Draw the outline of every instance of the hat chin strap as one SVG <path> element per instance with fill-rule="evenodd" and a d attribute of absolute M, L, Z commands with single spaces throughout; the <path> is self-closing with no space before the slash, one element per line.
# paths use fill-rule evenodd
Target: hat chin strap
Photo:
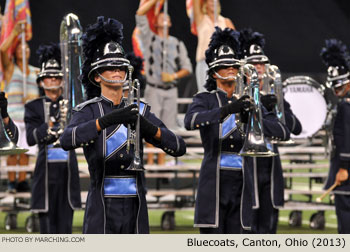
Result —
<path fill-rule="evenodd" d="M 48 90 L 52 90 L 62 88 L 63 86 L 62 81 L 60 85 L 56 86 L 52 86 L 50 87 L 46 86 L 44 82 L 42 81 L 41 80 L 41 85 L 43 89 Z"/>
<path fill-rule="evenodd" d="M 215 74 L 219 79 L 224 80 L 235 80 L 233 81 L 237 80 L 237 76 L 232 76 L 224 77 L 219 74 L 215 71 L 214 72 Z"/>
<path fill-rule="evenodd" d="M 98 76 L 104 81 L 108 83 L 123 83 L 125 82 L 127 78 L 127 74 L 125 74 L 125 76 L 123 80 L 111 80 L 107 79 L 104 77 L 98 72 L 97 71 Z"/>

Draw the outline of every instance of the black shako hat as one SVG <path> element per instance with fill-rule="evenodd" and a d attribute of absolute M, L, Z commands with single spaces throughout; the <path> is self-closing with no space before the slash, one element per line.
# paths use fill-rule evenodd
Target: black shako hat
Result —
<path fill-rule="evenodd" d="M 226 27 L 223 31 L 220 27 L 215 27 L 215 32 L 212 34 L 208 49 L 205 52 L 206 62 L 209 68 L 208 73 L 208 77 L 205 86 L 209 92 L 210 91 L 216 89 L 216 82 L 212 75 L 216 68 L 223 67 L 233 66 L 238 68 L 240 65 L 240 57 L 239 59 L 240 52 L 239 33 L 232 29 Z"/>
<path fill-rule="evenodd" d="M 258 63 L 265 64 L 269 63 L 269 59 L 268 58 L 265 54 L 263 50 L 263 49 L 265 45 L 265 40 L 264 35 L 258 32 L 254 32 L 251 28 L 245 28 L 240 31 L 240 38 L 239 38 L 243 55 L 242 56 L 246 61 L 247 63 L 251 64 Z"/>
<path fill-rule="evenodd" d="M 346 84 L 349 82 L 349 53 L 345 44 L 343 44 L 340 40 L 334 39 L 325 40 L 325 47 L 322 48 L 320 55 L 323 61 L 327 68 L 327 81 L 332 88 L 336 88 Z"/>
<path fill-rule="evenodd" d="M 61 63 L 61 52 L 59 47 L 58 44 L 52 43 L 50 43 L 46 45 L 40 45 L 37 51 L 36 52 L 39 57 L 40 72 L 38 73 L 36 82 L 39 84 L 42 79 L 46 77 L 53 77 L 62 78 L 63 76 L 62 68 Z"/>
<path fill-rule="evenodd" d="M 82 43 L 84 58 L 85 59 L 82 66 L 81 80 L 89 94 L 89 90 L 90 82 L 99 87 L 99 83 L 94 81 L 95 74 L 98 69 L 109 67 L 126 67 L 130 64 L 126 57 L 124 50 L 121 45 L 123 38 L 123 32 L 122 34 L 123 25 L 117 20 L 110 18 L 106 20 L 103 16 L 99 16 L 95 24 L 89 25 L 82 37 Z"/>

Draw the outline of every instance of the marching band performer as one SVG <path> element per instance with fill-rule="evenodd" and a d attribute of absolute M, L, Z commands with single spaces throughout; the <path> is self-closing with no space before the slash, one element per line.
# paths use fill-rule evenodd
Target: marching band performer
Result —
<path fill-rule="evenodd" d="M 326 45 L 321 49 L 321 56 L 325 64 L 328 68 L 327 82 L 330 84 L 336 96 L 340 98 L 340 101 L 337 105 L 337 112 L 334 121 L 333 133 L 334 145 L 331 155 L 331 164 L 327 181 L 325 185 L 326 190 L 334 184 L 338 186 L 334 189 L 335 201 L 335 205 L 338 224 L 338 233 L 343 234 L 350 234 L 350 228 L 349 224 L 350 216 L 350 182 L 349 178 L 350 164 L 350 126 L 349 122 L 350 112 L 350 74 L 348 62 L 349 56 L 347 48 L 341 41 L 334 39 L 325 40 Z"/>
<path fill-rule="evenodd" d="M 121 23 L 114 19 L 104 19 L 104 17 L 98 17 L 97 22 L 87 28 L 83 36 L 83 50 L 85 58 L 82 69 L 82 82 L 85 86 L 88 94 L 93 86 L 101 89 L 101 95 L 85 102 L 74 108 L 72 118 L 60 139 L 62 146 L 66 150 L 82 147 L 88 163 L 91 183 L 87 199 L 83 229 L 83 233 L 149 233 L 148 217 L 144 185 L 141 177 L 143 172 L 137 171 L 132 171 L 128 169 L 134 157 L 134 151 L 126 151 L 127 133 L 127 128 L 123 125 L 136 123 L 138 112 L 140 116 L 140 135 L 135 137 L 143 139 L 173 156 L 180 156 L 185 153 L 186 147 L 183 139 L 170 131 L 165 126 L 155 115 L 150 112 L 150 107 L 142 102 L 139 109 L 135 104 L 127 105 L 123 95 L 122 87 L 127 78 L 130 66 L 121 44 L 123 36 Z M 141 146 L 141 161 L 143 151 Z"/>
<path fill-rule="evenodd" d="M 72 233 L 73 211 L 81 208 L 81 202 L 79 176 L 76 155 L 74 150 L 66 151 L 59 147 L 52 145 L 59 137 L 53 132 L 59 130 L 59 123 L 61 119 L 60 107 L 59 103 L 62 99 L 63 84 L 62 79 L 61 54 L 58 45 L 54 44 L 40 46 L 37 52 L 39 56 L 40 71 L 37 77 L 37 82 L 44 91 L 45 95 L 38 98 L 30 102 L 25 105 L 25 120 L 28 145 L 33 145 L 38 144 L 39 148 L 39 153 L 36 162 L 32 184 L 32 189 L 31 210 L 36 213 L 39 213 L 40 233 Z M 51 104 L 48 106 L 44 103 Z"/>
<path fill-rule="evenodd" d="M 284 183 L 281 163 L 279 155 L 272 157 L 254 157 L 251 161 L 246 163 L 254 166 L 249 168 L 255 170 L 253 179 L 254 181 L 252 190 L 255 201 L 253 205 L 253 210 L 251 226 L 252 233 L 276 233 L 278 217 L 278 209 L 284 206 Z M 262 91 L 263 85 L 263 77 L 266 71 L 266 64 L 269 64 L 269 60 L 263 50 L 265 43 L 264 36 L 260 33 L 251 31 L 253 29 L 241 29 L 240 36 L 241 45 L 244 57 L 247 63 L 254 65 L 258 73 L 260 82 L 260 91 Z M 301 134 L 301 124 L 291 110 L 288 102 L 283 99 L 285 111 L 286 125 L 279 122 L 279 126 L 274 130 L 281 131 L 284 139 L 286 140 L 289 138 L 287 130 L 296 135 Z M 263 94 L 260 98 L 263 105 L 270 115 L 273 111 L 277 103 L 277 97 L 273 94 Z M 273 144 L 274 153 L 278 153 L 277 145 Z M 271 139 L 281 140 L 272 135 Z M 285 130 L 286 127 L 289 129 Z"/>
<path fill-rule="evenodd" d="M 18 140 L 18 128 L 10 117 L 7 110 L 8 104 L 8 103 L 5 92 L 0 92 L 0 105 L 1 117 L 7 134 L 11 141 L 12 142 L 16 144 Z M 1 124 L 1 120 L 0 122 Z"/>
<path fill-rule="evenodd" d="M 201 167 L 195 209 L 195 227 L 199 227 L 201 233 L 241 233 L 240 214 L 241 196 L 243 183 L 242 164 L 242 158 L 236 155 L 242 147 L 243 139 L 235 124 L 235 114 L 243 112 L 250 109 L 251 103 L 248 96 L 244 96 L 239 99 L 234 94 L 238 69 L 240 65 L 238 56 L 240 48 L 238 39 L 239 33 L 229 28 L 223 30 L 216 28 L 206 52 L 206 61 L 209 67 L 208 76 L 205 86 L 208 91 L 197 93 L 189 107 L 184 120 L 186 129 L 191 130 L 199 129 L 204 149 L 204 157 Z"/>

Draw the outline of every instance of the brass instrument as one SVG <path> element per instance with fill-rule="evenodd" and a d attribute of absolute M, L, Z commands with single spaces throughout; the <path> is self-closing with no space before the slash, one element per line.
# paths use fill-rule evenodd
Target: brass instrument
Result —
<path fill-rule="evenodd" d="M 135 127 L 132 127 L 129 123 L 127 129 L 127 143 L 126 150 L 128 154 L 131 150 L 134 155 L 133 159 L 129 167 L 124 170 L 133 171 L 145 171 L 141 164 L 140 147 L 140 113 L 137 114 L 137 119 Z M 129 88 L 127 100 L 127 105 L 134 103 L 135 93 L 136 91 L 137 104 L 137 108 L 140 109 L 140 82 L 136 79 L 132 81 L 133 66 L 129 64 L 128 69 L 128 78 L 129 76 L 128 82 Z"/>
<path fill-rule="evenodd" d="M 81 71 L 82 58 L 81 43 L 82 29 L 78 18 L 75 14 L 71 13 L 65 16 L 62 21 L 60 27 L 60 37 L 61 59 L 63 75 L 63 81 L 64 85 L 63 92 L 63 99 L 59 103 L 60 119 L 59 124 L 59 128 L 56 132 L 49 126 L 48 133 L 57 137 L 58 138 L 63 132 L 65 127 L 69 122 L 71 118 L 71 113 L 73 108 L 84 101 L 84 90 L 79 78 Z M 55 146 L 59 146 L 59 138 L 53 145 Z M 49 114 L 49 110 L 45 112 Z"/>
<path fill-rule="evenodd" d="M 1 116 L 1 110 L 0 112 L 0 156 L 9 155 L 16 155 L 24 153 L 28 151 L 28 149 L 24 149 L 17 146 L 12 142 L 5 129 L 3 119 Z"/>
<path fill-rule="evenodd" d="M 243 96 L 244 95 L 249 95 L 248 90 L 248 88 L 245 82 L 244 81 L 244 76 L 243 67 L 245 63 L 246 62 L 242 60 L 241 62 L 240 60 L 240 66 L 239 70 L 237 74 L 235 92 L 235 96 L 236 94 L 239 98 Z M 239 113 L 238 112 L 235 116 L 235 122 L 237 126 L 237 128 L 242 136 L 245 136 L 244 127 L 243 123 L 241 121 L 241 117 Z"/>
<path fill-rule="evenodd" d="M 66 119 L 65 124 L 69 124 L 72 109 L 77 105 L 84 101 L 84 89 L 79 79 L 78 79 L 81 73 L 82 57 L 81 37 L 83 32 L 78 18 L 75 14 L 71 13 L 65 16 L 62 21 L 60 27 L 60 41 L 62 64 L 63 76 L 63 80 L 65 84 L 63 96 L 66 101 L 59 102 L 62 109 L 65 105 L 68 110 L 66 114 Z"/>
<path fill-rule="evenodd" d="M 285 124 L 286 123 L 285 118 L 284 108 L 283 95 L 283 86 L 281 77 L 281 73 L 279 69 L 276 65 L 269 65 L 266 72 L 268 77 L 270 78 L 271 82 L 269 80 L 269 89 L 267 93 L 276 95 L 277 101 L 277 103 L 275 107 L 275 111 L 276 115 L 281 123 Z"/>
<path fill-rule="evenodd" d="M 250 80 L 249 91 L 249 95 L 253 98 L 254 104 L 254 109 L 250 112 L 246 131 L 246 135 L 244 144 L 241 151 L 239 155 L 243 156 L 264 157 L 268 157 L 278 155 L 269 148 L 265 137 L 263 133 L 263 125 L 261 109 L 260 98 L 259 81 L 258 74 L 254 66 L 250 64 L 245 64 L 242 69 L 244 76 Z"/>

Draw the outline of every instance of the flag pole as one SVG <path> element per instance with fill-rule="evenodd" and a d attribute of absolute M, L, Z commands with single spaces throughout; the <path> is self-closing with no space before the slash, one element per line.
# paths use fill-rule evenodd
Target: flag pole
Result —
<path fill-rule="evenodd" d="M 23 82 L 23 96 L 24 100 L 25 100 L 27 96 L 26 81 L 27 68 L 26 65 L 26 53 L 25 36 L 25 23 L 23 23 L 21 24 L 22 28 L 22 35 L 21 39 L 22 45 L 22 64 Z"/>
<path fill-rule="evenodd" d="M 166 41 L 167 43 L 168 21 L 167 17 L 168 15 L 168 0 L 165 0 L 164 2 L 163 19 L 164 17 L 163 24 L 163 57 L 162 72 L 167 72 L 166 63 L 167 65 L 167 52 L 166 47 L 167 49 Z"/>

